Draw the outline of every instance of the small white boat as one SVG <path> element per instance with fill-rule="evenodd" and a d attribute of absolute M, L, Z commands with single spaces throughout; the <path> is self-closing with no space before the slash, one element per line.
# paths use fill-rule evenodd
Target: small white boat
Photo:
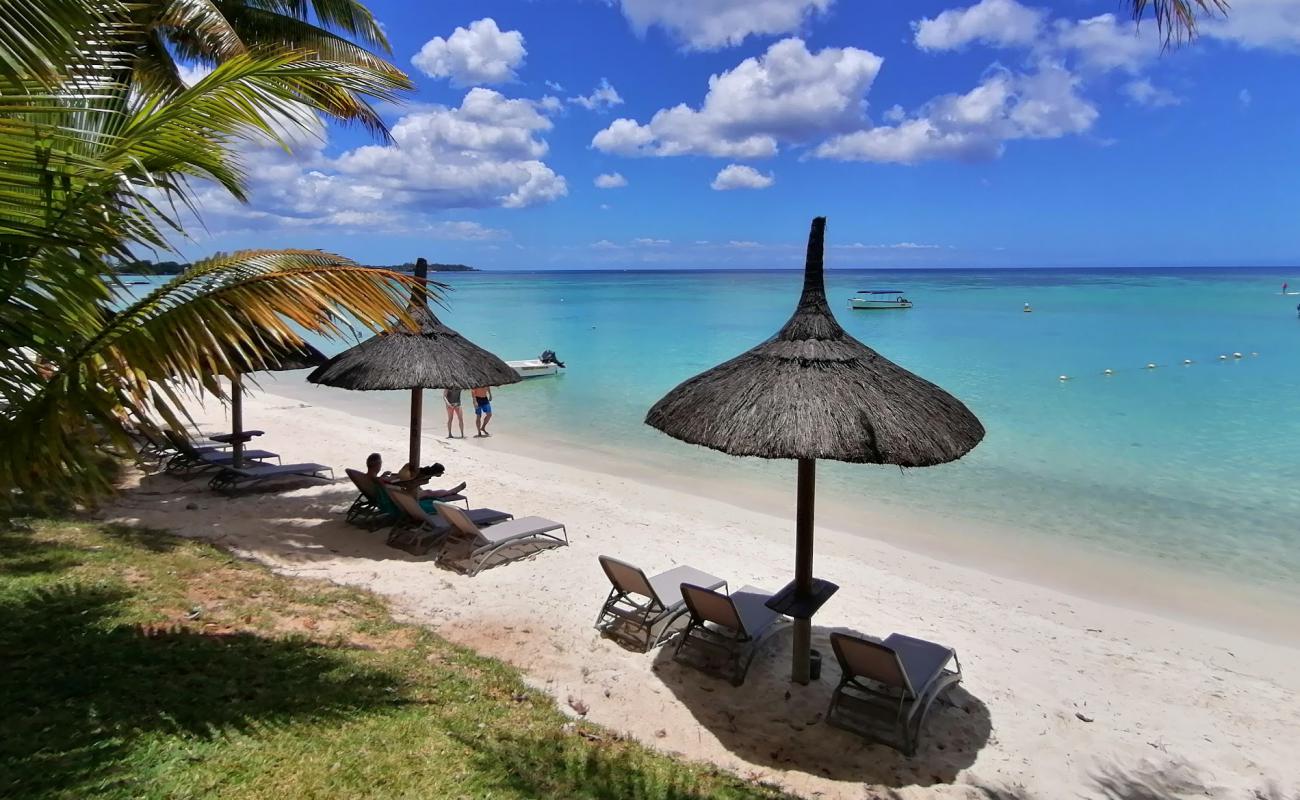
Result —
<path fill-rule="evenodd" d="M 566 365 L 558 359 L 553 351 L 547 350 L 538 359 L 514 360 L 504 362 L 509 366 L 522 378 L 540 377 L 554 375 L 558 373 Z"/>
<path fill-rule="evenodd" d="M 913 304 L 898 290 L 861 290 L 849 300 L 850 309 L 861 310 L 902 309 L 911 308 Z"/>
<path fill-rule="evenodd" d="M 556 364 L 543 362 L 537 358 L 527 360 L 518 360 L 506 361 L 507 365 L 514 369 L 517 374 L 524 378 L 547 376 L 556 374 L 559 369 Z"/>

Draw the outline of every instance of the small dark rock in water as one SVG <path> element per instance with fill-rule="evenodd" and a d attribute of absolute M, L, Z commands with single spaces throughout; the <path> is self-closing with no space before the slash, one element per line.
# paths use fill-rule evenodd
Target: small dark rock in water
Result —
<path fill-rule="evenodd" d="M 191 502 L 186 504 L 185 509 L 188 510 L 198 510 L 199 508 L 198 503 Z"/>
<path fill-rule="evenodd" d="M 1094 721 L 1094 719 L 1080 712 L 1076 712 L 1075 716 L 1080 720 L 1086 723 L 1090 723 Z"/>

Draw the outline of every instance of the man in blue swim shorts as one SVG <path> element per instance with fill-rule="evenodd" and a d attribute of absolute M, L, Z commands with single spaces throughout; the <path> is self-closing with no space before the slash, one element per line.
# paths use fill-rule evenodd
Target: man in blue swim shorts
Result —
<path fill-rule="evenodd" d="M 474 401 L 477 433 L 478 438 L 490 436 L 487 427 L 492 417 L 491 396 L 491 387 L 478 387 L 471 390 Z"/>

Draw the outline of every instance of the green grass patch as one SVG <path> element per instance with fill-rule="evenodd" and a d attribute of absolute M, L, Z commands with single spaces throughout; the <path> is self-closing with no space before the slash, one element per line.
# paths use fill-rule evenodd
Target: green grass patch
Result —
<path fill-rule="evenodd" d="M 454 646 L 424 628 L 394 623 L 384 602 L 372 595 L 319 582 L 283 578 L 210 546 L 157 532 L 77 521 L 38 521 L 25 528 L 0 531 L 0 797 L 34 798 L 364 798 L 773 798 L 782 793 L 703 765 L 677 761 L 586 722 L 571 724 L 547 696 L 526 688 L 514 668 Z"/>

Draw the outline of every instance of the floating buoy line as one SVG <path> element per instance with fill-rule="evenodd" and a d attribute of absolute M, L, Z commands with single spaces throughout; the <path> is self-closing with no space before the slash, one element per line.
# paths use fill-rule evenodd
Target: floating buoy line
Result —
<path fill-rule="evenodd" d="M 1091 377 L 1098 375 L 1105 377 L 1110 377 L 1120 373 L 1144 371 L 1155 371 L 1166 368 L 1181 366 L 1191 366 L 1201 363 L 1234 362 L 1259 357 L 1259 353 L 1254 351 L 1246 352 L 1235 351 L 1228 353 L 1220 353 L 1210 358 L 1204 359 L 1196 359 L 1186 358 L 1175 364 L 1164 364 L 1156 362 L 1149 362 L 1140 368 L 1120 369 L 1106 368 L 1097 373 L 1086 373 L 1082 375 L 1074 375 L 1062 374 L 1058 376 L 1058 381 L 1063 383 L 1085 377 Z"/>

